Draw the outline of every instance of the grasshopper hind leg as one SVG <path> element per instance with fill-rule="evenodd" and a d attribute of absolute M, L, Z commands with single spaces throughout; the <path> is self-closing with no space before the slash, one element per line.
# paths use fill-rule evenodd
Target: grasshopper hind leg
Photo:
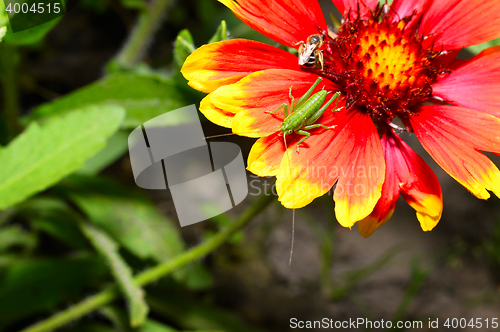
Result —
<path fill-rule="evenodd" d="M 295 132 L 296 133 L 300 135 L 306 136 L 299 140 L 299 141 L 296 146 L 297 146 L 297 152 L 299 152 L 299 148 L 301 143 L 302 143 L 310 137 L 312 135 L 306 130 L 309 130 L 317 128 L 329 129 L 333 129 L 337 126 L 328 126 L 321 124 L 312 124 L 314 125 L 310 125 L 306 126 L 302 129 Z"/>
<path fill-rule="evenodd" d="M 285 103 L 282 104 L 272 111 L 265 111 L 265 113 L 269 114 L 273 114 L 275 113 L 282 108 L 284 108 L 284 117 L 286 118 L 288 114 L 288 105 Z"/>

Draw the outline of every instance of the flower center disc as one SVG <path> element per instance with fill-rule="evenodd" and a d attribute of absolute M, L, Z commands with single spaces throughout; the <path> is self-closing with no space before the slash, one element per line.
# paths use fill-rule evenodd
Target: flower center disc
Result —
<path fill-rule="evenodd" d="M 439 64 L 440 53 L 424 48 L 414 29 L 408 27 L 405 19 L 395 22 L 389 17 L 379 18 L 374 13 L 372 18 L 366 19 L 347 20 L 339 29 L 337 37 L 327 42 L 324 53 L 325 61 L 325 74 L 344 88 L 348 107 L 356 105 L 360 109 L 369 112 L 375 120 L 386 122 L 391 121 L 394 117 L 408 114 L 410 106 L 429 98 L 432 94 L 431 85 L 444 70 Z"/>

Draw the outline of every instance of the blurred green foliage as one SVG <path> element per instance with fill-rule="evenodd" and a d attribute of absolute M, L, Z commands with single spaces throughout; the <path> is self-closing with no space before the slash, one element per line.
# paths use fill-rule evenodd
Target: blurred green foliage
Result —
<path fill-rule="evenodd" d="M 159 75 L 145 75 L 133 73 L 116 73 L 105 77 L 99 81 L 68 94 L 54 101 L 42 105 L 36 108 L 25 121 L 42 120 L 46 118 L 65 113 L 74 109 L 88 104 L 101 105 L 117 105 L 123 107 L 126 112 L 125 118 L 121 124 L 122 128 L 134 128 L 155 117 L 175 109 L 185 106 L 193 97 L 192 90 L 186 88 L 174 79 L 163 78 Z M 186 119 L 180 118 L 173 122 L 164 125 L 177 125 L 185 123 Z"/>
<path fill-rule="evenodd" d="M 99 313 L 105 323 L 82 322 L 74 329 L 85 331 L 131 331 L 158 332 L 179 331 L 165 323 L 148 318 L 149 306 L 146 302 L 144 290 L 135 284 L 132 275 L 152 264 L 166 262 L 186 251 L 186 245 L 173 221 L 160 212 L 147 196 L 130 186 L 99 174 L 121 159 L 128 150 L 127 138 L 130 130 L 161 114 L 200 101 L 200 94 L 187 87 L 184 80 L 177 72 L 185 59 L 195 48 L 191 34 L 186 30 L 178 36 L 174 54 L 177 68 L 174 72 L 170 70 L 154 69 L 143 62 L 126 71 L 113 59 L 109 59 L 108 74 L 96 81 L 51 101 L 40 104 L 20 119 L 17 137 L 0 149 L 0 161 L 3 165 L 0 174 L 0 209 L 2 214 L 0 232 L 0 330 L 24 326 L 39 314 L 46 315 L 66 304 L 82 298 L 87 292 L 98 289 L 114 280 L 127 300 L 127 311 L 116 307 L 103 307 Z M 30 49 L 43 51 L 45 36 L 59 23 L 59 19 L 13 34 L 3 4 L 0 0 L 0 26 L 7 25 L 4 45 L 0 45 L 0 54 L 10 54 L 2 57 L 0 69 L 5 94 L 19 92 L 15 75 L 24 60 L 24 51 Z M 171 282 L 178 289 L 205 290 L 213 285 L 212 275 L 201 263 L 196 261 L 172 273 Z M 141 12 L 149 10 L 150 2 L 141 0 L 122 0 L 123 10 Z M 83 8 L 104 12 L 110 8 L 105 2 L 87 0 L 82 3 Z M 223 40 L 228 36 L 224 21 L 219 27 L 213 30 L 211 42 Z M 5 104 L 13 113 L 4 118 L 6 128 L 8 116 L 18 117 L 20 104 Z M 165 124 L 172 126 L 185 123 L 187 119 L 179 118 Z M 189 322 L 176 323 L 182 329 L 193 327 Z M 53 246 L 60 249 L 52 253 Z"/>
<path fill-rule="evenodd" d="M 84 254 L 83 253 L 62 258 L 31 258 L 27 260 L 17 260 L 1 271 L 0 276 L 1 283 L 0 294 L 0 309 L 3 317 L 0 323 L 0 328 L 4 328 L 17 320 L 29 317 L 37 313 L 47 313 L 59 307 L 60 303 L 66 303 L 83 295 L 83 291 L 95 284 L 106 275 L 107 267 L 96 255 Z"/>
<path fill-rule="evenodd" d="M 7 146 L 0 151 L 0 162 L 4 165 L 0 177 L 0 209 L 5 209 L 56 183 L 67 175 L 83 166 L 85 160 L 89 158 L 105 145 L 106 139 L 117 130 L 123 118 L 123 109 L 113 106 L 106 106 L 102 107 L 91 105 L 80 110 L 76 110 L 63 117 L 52 118 L 42 126 L 33 121 L 26 130 Z"/>

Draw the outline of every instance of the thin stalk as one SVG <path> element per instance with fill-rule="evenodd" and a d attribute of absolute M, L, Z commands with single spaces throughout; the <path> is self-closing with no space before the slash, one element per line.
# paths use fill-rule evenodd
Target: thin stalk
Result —
<path fill-rule="evenodd" d="M 150 44 L 155 32 L 158 28 L 167 8 L 173 0 L 155 0 L 150 4 L 148 5 L 146 10 L 143 10 L 139 17 L 139 20 L 133 30 L 129 38 L 120 52 L 116 57 L 118 62 L 122 67 L 127 68 L 131 67 L 141 60 Z"/>
<path fill-rule="evenodd" d="M 119 253 L 119 245 L 106 233 L 98 228 L 89 223 L 81 222 L 79 226 L 82 232 L 89 240 L 100 255 L 107 261 L 111 273 L 115 279 L 116 283 L 120 288 L 123 294 L 127 298 L 130 317 L 130 327 L 136 327 L 142 325 L 147 318 L 149 308 L 144 298 L 144 290 L 136 284 L 131 269 L 124 260 Z"/>
<path fill-rule="evenodd" d="M 233 234 L 244 227 L 252 218 L 264 210 L 267 206 L 275 197 L 271 195 L 263 196 L 253 205 L 249 208 L 234 222 L 226 228 L 199 245 L 198 245 L 167 262 L 161 263 L 156 266 L 137 275 L 134 280 L 137 285 L 143 286 L 148 284 L 167 275 L 176 269 L 186 265 L 211 253 L 220 246 Z M 102 306 L 110 303 L 117 298 L 120 294 L 117 287 L 113 285 L 90 297 L 83 301 L 72 306 L 67 309 L 52 316 L 21 331 L 22 332 L 46 332 L 51 331 L 94 311 Z"/>

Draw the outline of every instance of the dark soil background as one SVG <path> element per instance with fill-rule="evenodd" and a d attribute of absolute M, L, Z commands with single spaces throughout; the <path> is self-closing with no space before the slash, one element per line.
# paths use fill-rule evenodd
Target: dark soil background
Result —
<path fill-rule="evenodd" d="M 394 216 L 369 239 L 364 239 L 356 231 L 342 228 L 334 219 L 332 197 L 327 195 L 297 213 L 293 262 L 288 266 L 291 236 L 291 212 L 276 202 L 248 226 L 241 243 L 225 245 L 204 261 L 215 276 L 215 283 L 212 289 L 191 296 L 201 302 L 208 298 L 220 308 L 236 314 L 249 324 L 263 331 L 291 331 L 289 319 L 318 320 L 323 318 L 346 320 L 362 317 L 374 320 L 422 320 L 426 331 L 428 319 L 439 319 L 441 328 L 447 318 L 496 318 L 500 318 L 500 201 L 494 196 L 488 201 L 479 201 L 441 170 L 430 160 L 413 136 L 406 139 L 432 165 L 440 180 L 444 196 L 444 213 L 439 225 L 431 232 L 422 232 L 412 209 L 403 201 L 399 202 Z M 99 2 L 83 1 L 65 16 L 40 47 L 23 49 L 20 80 L 22 97 L 20 103 L 25 115 L 35 106 L 86 85 L 102 77 L 104 66 L 119 50 L 136 19 L 136 13 L 123 7 L 117 0 Z M 163 23 L 145 61 L 154 68 L 162 68 L 171 63 L 173 42 L 180 29 L 187 28 L 193 33 L 198 46 L 208 39 L 222 18 L 227 18 L 232 37 L 251 33 L 216 1 L 186 0 L 176 3 Z M 104 173 L 128 183 L 133 181 L 126 155 Z M 175 218 L 169 192 L 149 192 L 161 210 Z M 181 229 L 189 245 L 198 243 L 206 225 L 201 223 Z M 231 137 L 223 140 L 237 142 L 247 153 L 253 139 Z M 236 216 L 256 197 L 256 189 L 232 214 Z M 224 132 L 219 128 L 205 121 L 203 125 L 207 135 Z M 254 179 L 261 188 L 274 184 L 274 179 Z M 214 29 L 203 28 L 212 16 Z M 478 330 L 467 327 L 464 331 Z M 494 331 L 483 327 L 481 331 Z"/>

